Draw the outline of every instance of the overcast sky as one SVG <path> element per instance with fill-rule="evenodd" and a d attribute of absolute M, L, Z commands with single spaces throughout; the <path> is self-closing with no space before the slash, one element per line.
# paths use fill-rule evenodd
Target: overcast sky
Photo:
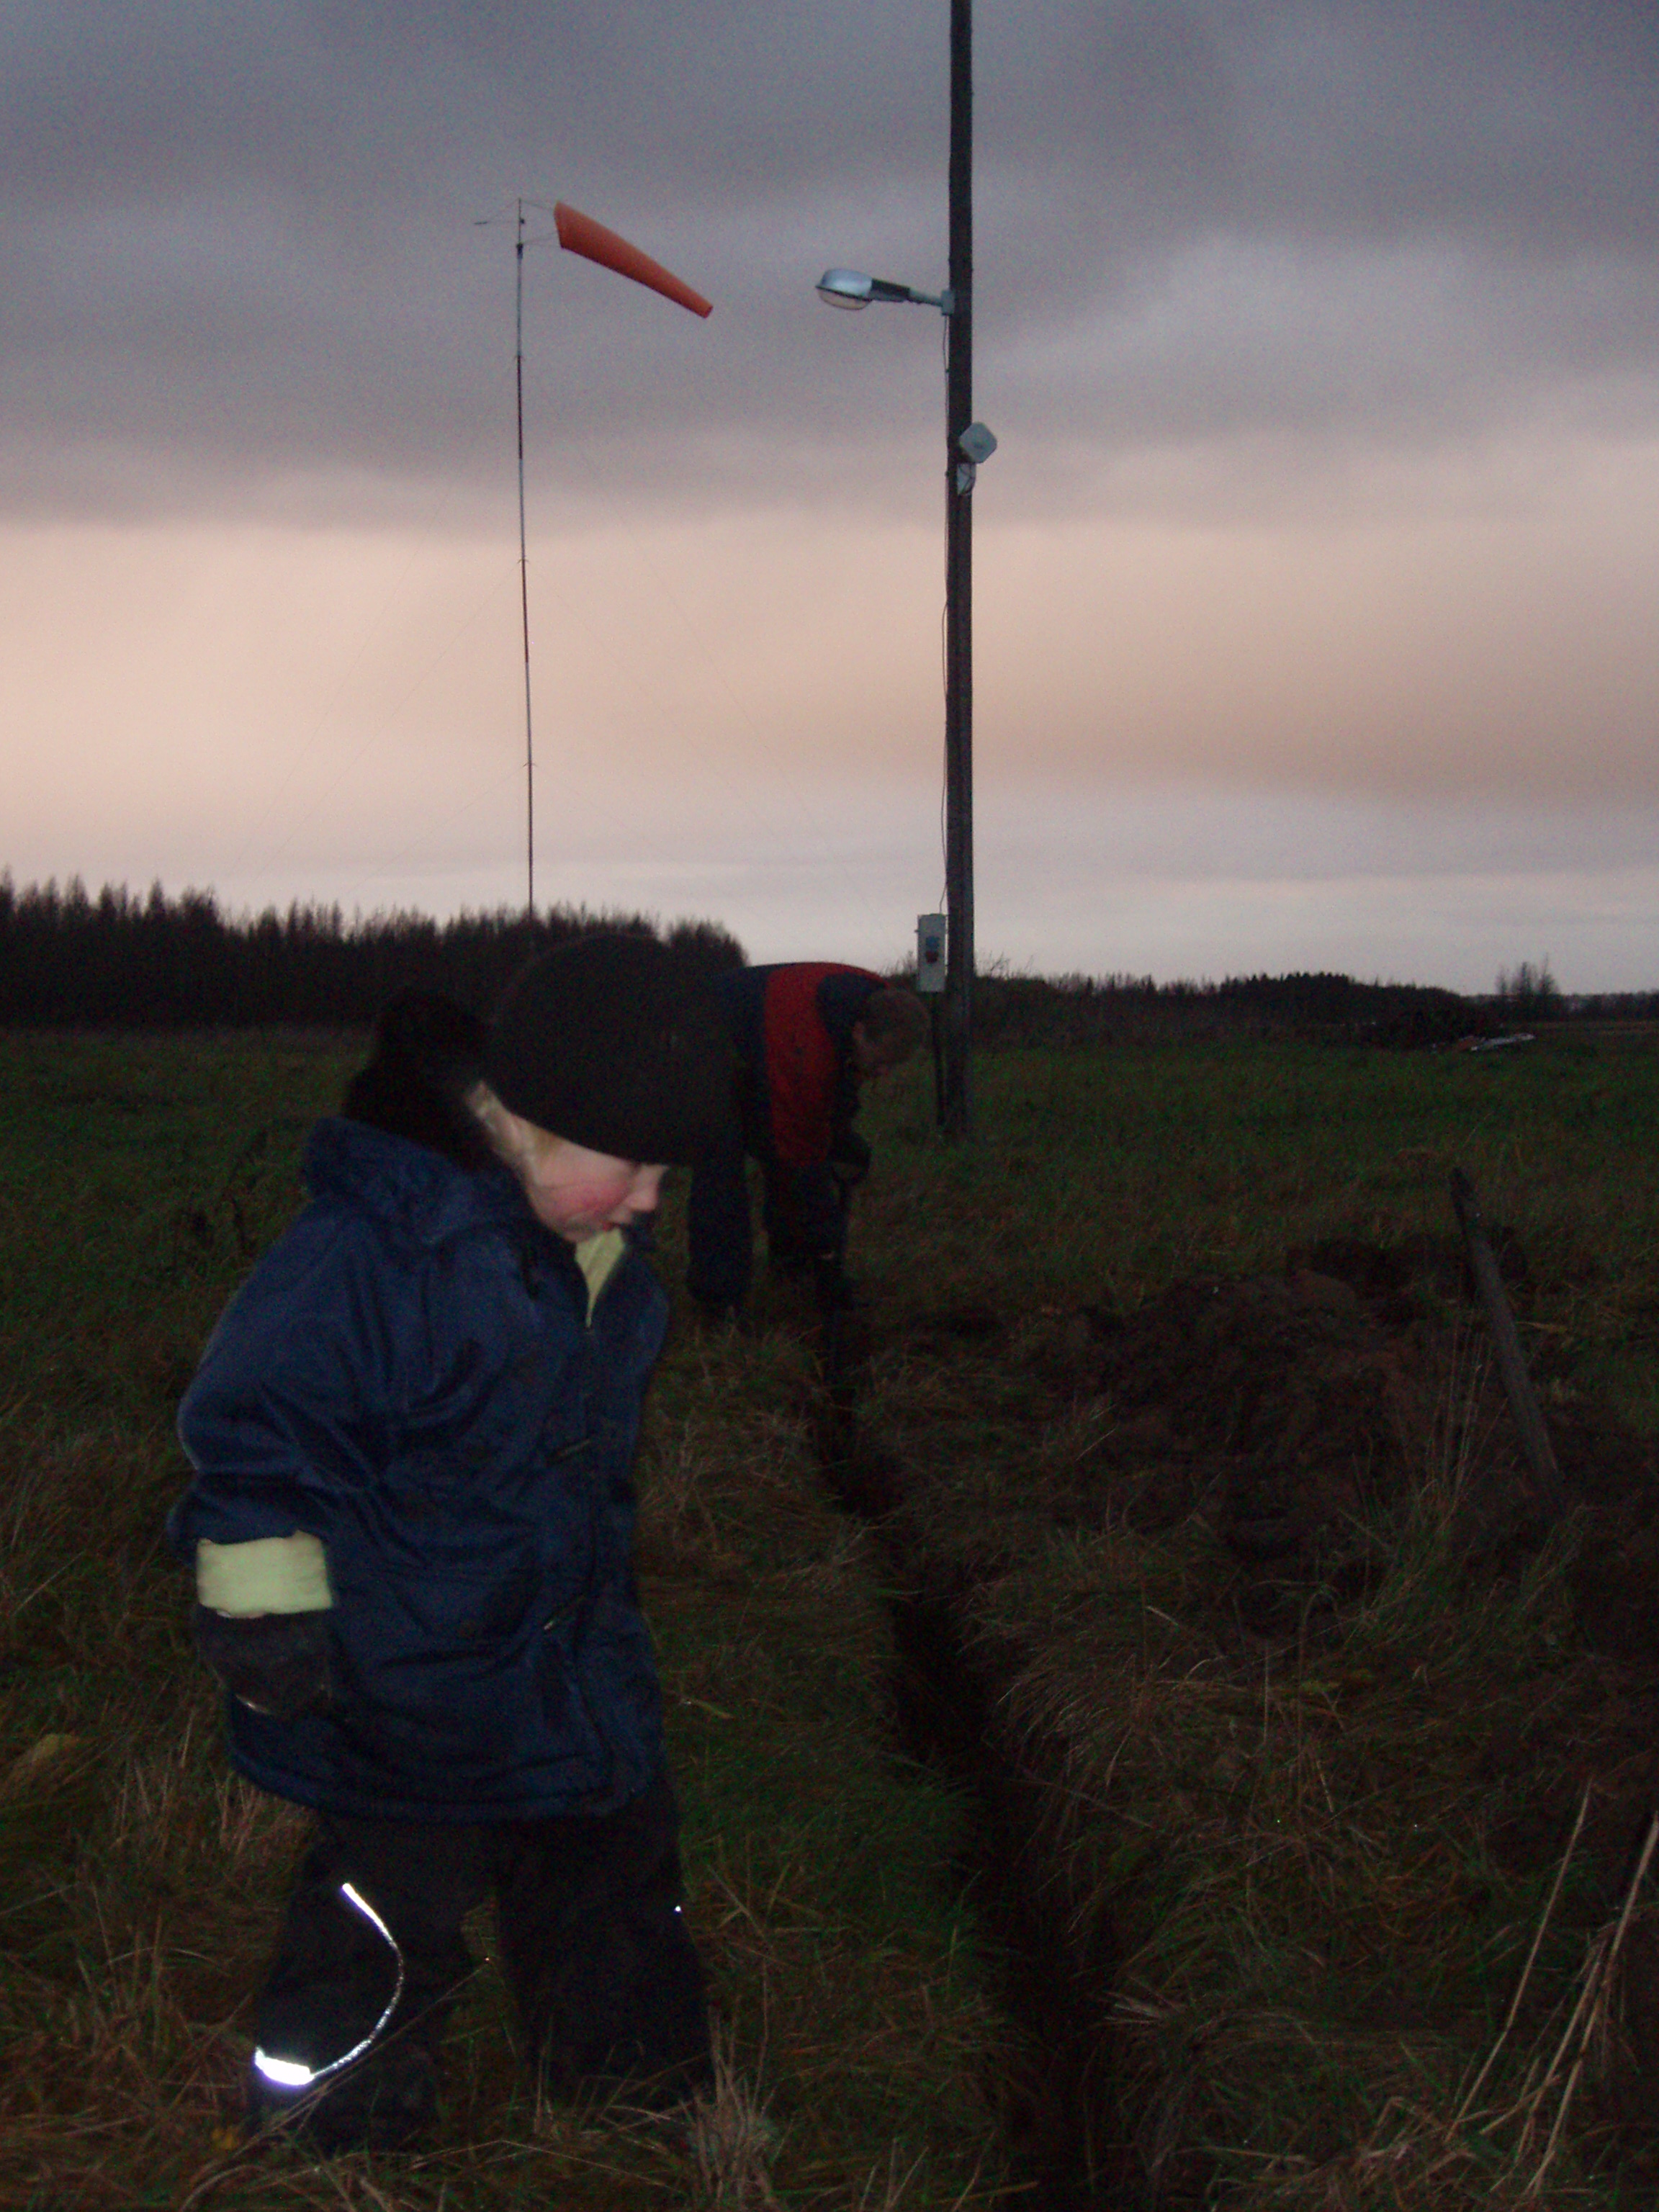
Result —
<path fill-rule="evenodd" d="M 0 136 L 10 204 L 0 240 L 0 705 L 8 765 L 0 860 L 17 880 L 211 886 L 234 909 L 310 898 L 448 912 L 524 897 L 524 743 L 513 402 L 514 201 L 567 199 L 631 237 L 715 302 L 706 323 L 532 234 L 524 321 L 539 895 L 726 921 L 757 957 L 896 958 L 941 893 L 942 321 L 920 307 L 834 315 L 811 286 L 835 263 L 936 289 L 945 281 L 946 0 L 13 0 L 0 21 Z M 1568 990 L 1659 985 L 1659 11 L 1650 0 L 981 1 L 977 21 L 975 407 L 1001 441 L 975 491 L 978 950 L 1023 967 L 1176 976 L 1322 968 L 1487 989 L 1498 968 L 1547 958 Z"/>

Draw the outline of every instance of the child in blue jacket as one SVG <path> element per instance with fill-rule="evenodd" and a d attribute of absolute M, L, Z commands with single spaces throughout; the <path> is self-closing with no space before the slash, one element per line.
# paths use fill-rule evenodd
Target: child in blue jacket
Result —
<path fill-rule="evenodd" d="M 630 1471 L 645 1387 L 665 1333 L 666 1298 L 637 1249 L 668 1164 L 690 1162 L 721 1134 L 731 1083 L 720 1021 L 682 958 L 647 938 L 597 935 L 541 954 L 512 987 L 491 1028 L 436 997 L 408 994 L 381 1015 L 369 1063 L 307 1144 L 308 1207 L 257 1267 L 220 1321 L 179 1413 L 195 1478 L 168 1522 L 173 1545 L 196 1569 L 198 1646 L 225 1687 L 231 1763 L 259 1787 L 314 1809 L 316 1822 L 257 2012 L 248 2097 L 256 2121 L 291 2115 L 324 2149 L 404 2142 L 434 2114 L 443 2023 L 472 1965 L 460 1933 L 464 1914 L 494 1893 L 505 1966 L 530 2059 L 552 2094 L 626 2082 L 632 2096 L 677 2100 L 703 2084 L 710 2067 L 702 1972 L 683 1921 L 674 1796 L 665 1771 L 659 1682 L 629 1563 L 635 1501 Z"/>

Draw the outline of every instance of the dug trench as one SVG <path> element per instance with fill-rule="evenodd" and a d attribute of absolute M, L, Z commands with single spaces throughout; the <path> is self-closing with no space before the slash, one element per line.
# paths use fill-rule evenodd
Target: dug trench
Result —
<path fill-rule="evenodd" d="M 824 1476 L 846 1509 L 871 1523 L 891 1598 L 894 1720 L 904 1751 L 947 1775 L 966 1808 L 959 1867 L 997 1975 L 1009 2046 L 993 2097 L 1012 2166 L 1044 2210 L 1278 2202 L 1359 2158 L 1406 2076 L 1449 2117 L 1510 1996 L 1535 1916 L 1583 1808 L 1575 1856 L 1510 2042 L 1541 2035 L 1590 1944 L 1618 1909 L 1659 1784 L 1659 1470 L 1652 1442 L 1628 1432 L 1543 1361 L 1537 1369 L 1570 1510 L 1552 1528 L 1535 1507 L 1456 1244 L 1425 1240 L 1390 1249 L 1339 1240 L 1291 1253 L 1280 1274 L 1187 1281 L 1127 1316 L 1104 1304 L 1010 1316 L 981 1306 L 836 1322 L 813 1416 Z M 1659 2177 L 1659 1916 L 1632 1920 L 1601 2053 L 1573 2106 L 1565 2153 L 1585 2176 Z M 1511 1295 L 1527 1310 L 1525 1256 L 1498 1237 Z"/>

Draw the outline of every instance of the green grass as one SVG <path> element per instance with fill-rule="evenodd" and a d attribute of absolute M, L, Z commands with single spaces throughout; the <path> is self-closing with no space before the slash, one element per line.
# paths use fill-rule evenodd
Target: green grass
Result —
<path fill-rule="evenodd" d="M 763 1292 L 754 1336 L 706 1340 L 680 1320 L 653 1395 L 642 1460 L 641 1587 L 660 1642 L 695 1926 L 711 1967 L 727 2063 L 723 2097 L 690 2154 L 613 2115 L 539 2112 L 524 2092 L 487 1962 L 454 2027 L 444 2131 L 418 2160 L 309 2166 L 285 2152 L 249 2156 L 231 2138 L 247 2014 L 301 1823 L 228 1776 L 159 1524 L 185 1472 L 171 1431 L 175 1401 L 224 1298 L 296 1204 L 299 1145 L 356 1057 L 349 1040 L 0 1037 L 0 1250 L 8 1363 L 0 1394 L 0 2206 L 735 2206 L 942 2208 L 1019 2199 L 1000 2132 L 1011 2029 L 987 1994 L 1003 1982 L 953 1874 L 967 1821 L 951 1788 L 896 1748 L 885 1592 L 896 1580 L 949 1591 L 969 1662 L 989 1684 L 996 1745 L 1036 1792 L 1030 1877 L 1077 1941 L 1109 1917 L 1124 1953 L 1110 2015 L 1119 2145 L 1171 2205 L 1510 2205 L 1537 2172 L 1559 2081 L 1526 2124 L 1521 2080 L 1619 1909 L 1643 1778 L 1651 1673 L 1585 1644 L 1572 1597 L 1594 1518 L 1468 1573 L 1469 1468 L 1504 1425 L 1470 1322 L 1453 1358 L 1437 1330 L 1458 1301 L 1427 1297 L 1411 1482 L 1368 1514 L 1369 1590 L 1306 1637 L 1243 1633 L 1232 1613 L 1234 1571 L 1200 1512 L 1155 1529 L 1085 1506 L 1123 1423 L 1089 1381 L 1090 1309 L 1129 1312 L 1185 1279 L 1279 1272 L 1288 1249 L 1329 1237 L 1450 1240 L 1446 1171 L 1459 1164 L 1528 1259 L 1522 1329 L 1547 1402 L 1659 1435 L 1659 1059 L 1651 1047 L 1565 1038 L 1515 1056 L 1409 1055 L 1270 1044 L 1008 1052 L 978 1063 L 975 1144 L 942 1147 L 921 1070 L 884 1087 L 866 1109 L 878 1161 L 854 1231 L 875 1336 L 862 1420 L 914 1485 L 899 1522 L 861 1528 L 830 1504 L 814 1453 L 820 1386 L 803 1316 Z M 1602 2053 L 1534 2203 L 1635 2203 L 1640 2140 L 1608 2119 L 1630 2080 Z M 1494 2043 L 1589 1773 L 1600 1784 L 1514 2029 L 1481 2095 L 1480 2128 L 1455 2124 L 1460 2087 Z M 684 1261 L 677 1194 L 660 1236 L 663 1279 L 677 1291 Z M 1639 1900 L 1632 1955 L 1659 1933 Z"/>

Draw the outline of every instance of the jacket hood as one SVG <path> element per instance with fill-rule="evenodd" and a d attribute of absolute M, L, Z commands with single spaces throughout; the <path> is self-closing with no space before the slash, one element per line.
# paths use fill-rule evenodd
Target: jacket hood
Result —
<path fill-rule="evenodd" d="M 399 993 L 383 1007 L 375 1022 L 369 1060 L 348 1086 L 341 1109 L 345 1116 L 432 1150 L 463 1169 L 488 1170 L 495 1166 L 495 1156 L 479 1122 L 465 1100 L 483 1077 L 487 1032 L 482 1018 L 437 993 L 410 990 Z"/>
<path fill-rule="evenodd" d="M 536 1225 L 519 1184 L 509 1170 L 488 1153 L 483 1165 L 465 1169 L 423 1143 L 344 1116 L 325 1119 L 312 1130 L 304 1155 L 304 1179 L 313 1200 L 342 1201 L 384 1219 L 419 1246 L 433 1246 L 477 1227 L 498 1223 L 524 1228 Z"/>

